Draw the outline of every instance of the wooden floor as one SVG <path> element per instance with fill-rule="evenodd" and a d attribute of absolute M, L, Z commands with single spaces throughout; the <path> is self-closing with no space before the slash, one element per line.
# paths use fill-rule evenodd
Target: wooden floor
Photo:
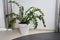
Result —
<path fill-rule="evenodd" d="M 20 37 L 12 40 L 60 40 L 60 33 L 41 33 L 37 34 L 34 34 L 26 36 Z"/>
<path fill-rule="evenodd" d="M 0 40 L 11 40 L 22 36 L 18 30 L 16 29 L 12 30 L 0 29 Z M 49 31 L 37 30 L 30 30 L 28 35 L 36 34 L 41 33 L 45 33 L 52 32 L 54 31 Z M 24 35 L 23 34 L 23 36 L 24 36 Z"/>

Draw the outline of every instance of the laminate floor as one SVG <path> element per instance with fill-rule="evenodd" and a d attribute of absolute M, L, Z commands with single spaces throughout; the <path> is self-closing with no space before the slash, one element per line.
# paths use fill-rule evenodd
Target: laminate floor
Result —
<path fill-rule="evenodd" d="M 12 40 L 60 40 L 60 33 L 37 33 L 39 34 L 34 34 L 26 36 L 20 37 Z"/>

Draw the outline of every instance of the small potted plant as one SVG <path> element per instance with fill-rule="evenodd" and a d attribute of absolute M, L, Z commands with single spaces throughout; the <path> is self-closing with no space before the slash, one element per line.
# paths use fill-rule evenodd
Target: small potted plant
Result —
<path fill-rule="evenodd" d="M 44 14 L 41 10 L 41 9 L 35 7 L 31 7 L 26 11 L 24 13 L 24 7 L 23 6 L 18 4 L 16 1 L 12 1 L 10 0 L 9 3 L 13 3 L 17 5 L 19 9 L 19 14 L 14 14 L 16 13 L 12 12 L 11 13 L 6 15 L 6 17 L 11 17 L 13 18 L 9 21 L 8 28 L 12 28 L 13 26 L 17 19 L 18 21 L 19 19 L 19 23 L 18 23 L 20 26 L 20 32 L 23 34 L 27 34 L 29 30 L 28 23 L 29 25 L 30 21 L 32 21 L 34 25 L 34 29 L 36 29 L 38 25 L 37 18 L 42 21 L 42 22 L 44 26 L 45 27 L 46 27 L 44 19 Z M 35 11 L 36 13 L 38 11 L 40 13 L 38 17 L 38 15 L 35 15 Z"/>

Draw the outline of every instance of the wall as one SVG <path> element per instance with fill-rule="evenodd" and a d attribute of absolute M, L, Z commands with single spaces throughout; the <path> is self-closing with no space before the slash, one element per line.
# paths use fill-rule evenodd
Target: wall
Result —
<path fill-rule="evenodd" d="M 3 5 L 3 0 L 0 0 L 0 28 L 4 28 L 5 27 L 4 16 Z"/>
<path fill-rule="evenodd" d="M 30 7 L 32 6 L 40 8 L 45 14 L 46 27 L 47 28 L 43 27 L 43 26 L 41 22 L 41 21 L 38 20 L 39 23 L 38 28 L 39 29 L 50 29 L 54 30 L 55 28 L 55 12 L 56 4 L 56 0 L 15 0 L 19 3 L 21 4 L 25 7 L 25 11 L 26 10 Z M 12 7 L 14 12 L 17 13 L 18 13 L 18 9 L 17 6 L 13 5 L 13 7 Z M 31 26 L 32 24 L 31 22 L 30 28 L 34 28 Z M 15 26 L 18 27 L 17 22 Z"/>

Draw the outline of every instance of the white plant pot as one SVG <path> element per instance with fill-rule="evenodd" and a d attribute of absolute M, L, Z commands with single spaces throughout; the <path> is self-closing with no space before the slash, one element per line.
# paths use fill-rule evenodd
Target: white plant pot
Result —
<path fill-rule="evenodd" d="M 22 35 L 27 35 L 29 31 L 29 28 L 27 24 L 19 24 L 19 31 L 20 31 Z"/>

